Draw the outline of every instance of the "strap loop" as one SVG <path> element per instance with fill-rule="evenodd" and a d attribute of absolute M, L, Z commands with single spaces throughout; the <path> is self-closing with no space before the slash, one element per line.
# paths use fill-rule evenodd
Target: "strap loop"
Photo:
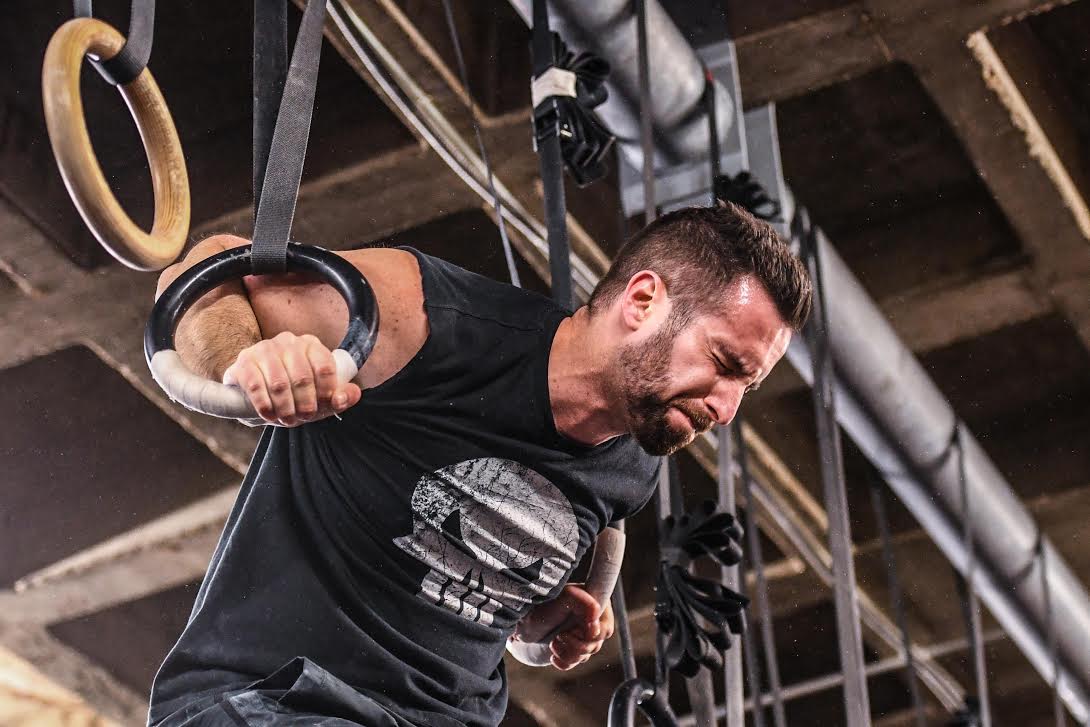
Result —
<path fill-rule="evenodd" d="M 124 45 L 116 55 L 104 60 L 91 60 L 92 65 L 107 82 L 115 86 L 126 85 L 136 79 L 146 67 L 152 51 L 155 8 L 155 0 L 133 0 L 131 5 L 129 30 Z M 92 0 L 73 0 L 74 17 L 93 17 Z"/>
<path fill-rule="evenodd" d="M 532 106 L 535 108 L 549 97 L 558 96 L 575 98 L 577 94 L 576 89 L 576 74 L 572 71 L 562 69 L 554 66 L 545 71 L 542 75 L 532 80 L 531 87 Z"/>

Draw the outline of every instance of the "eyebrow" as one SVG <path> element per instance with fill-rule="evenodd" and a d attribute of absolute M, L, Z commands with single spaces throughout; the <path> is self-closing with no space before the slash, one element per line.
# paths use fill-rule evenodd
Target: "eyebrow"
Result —
<path fill-rule="evenodd" d="M 749 366 L 736 355 L 722 345 L 718 346 L 720 355 L 745 376 L 752 378 L 756 378 L 758 373 L 753 367 Z"/>

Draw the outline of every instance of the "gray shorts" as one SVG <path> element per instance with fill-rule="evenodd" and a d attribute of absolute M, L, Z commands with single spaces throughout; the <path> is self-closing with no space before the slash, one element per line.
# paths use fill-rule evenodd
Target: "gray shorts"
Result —
<path fill-rule="evenodd" d="M 162 720 L 156 727 L 413 727 L 410 723 L 392 713 L 377 701 L 353 688 L 305 657 L 296 657 L 268 677 L 252 684 L 242 691 L 231 692 L 206 699 Z"/>

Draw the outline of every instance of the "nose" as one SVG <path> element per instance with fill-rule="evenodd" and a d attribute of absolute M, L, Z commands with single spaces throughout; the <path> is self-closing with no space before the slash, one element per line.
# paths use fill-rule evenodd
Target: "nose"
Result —
<path fill-rule="evenodd" d="M 716 423 L 723 426 L 727 425 L 734 419 L 746 388 L 742 383 L 726 380 L 719 380 L 704 400 L 709 412 Z"/>

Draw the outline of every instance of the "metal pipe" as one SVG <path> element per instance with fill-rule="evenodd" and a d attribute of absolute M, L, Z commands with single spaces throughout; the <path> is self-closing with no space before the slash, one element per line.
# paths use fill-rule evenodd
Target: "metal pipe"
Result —
<path fill-rule="evenodd" d="M 631 0 L 552 0 L 550 4 L 550 25 L 569 45 L 592 51 L 609 62 L 612 68 L 608 83 L 609 99 L 594 111 L 615 136 L 635 169 L 641 168 L 643 155 L 639 146 L 639 91 L 637 18 Z M 649 53 L 659 73 L 652 73 L 651 86 L 653 101 L 651 112 L 657 143 L 655 166 L 659 168 L 669 165 L 706 159 L 708 155 L 707 122 L 703 107 L 704 75 L 699 58 L 658 0 L 646 0 Z M 734 114 L 734 104 L 727 90 L 715 82 L 715 96 L 720 139 L 726 139 Z M 510 0 L 511 4 L 529 25 L 531 16 L 531 0 Z"/>
<path fill-rule="evenodd" d="M 953 410 L 822 233 L 817 232 L 828 289 L 837 292 L 828 299 L 830 319 L 835 321 L 830 340 L 837 367 L 838 420 L 951 562 L 964 575 L 968 565 L 960 520 L 962 513 L 957 459 L 949 449 L 957 419 Z M 1053 623 L 1059 652 L 1061 695 L 1078 722 L 1086 724 L 1090 717 L 1090 595 L 1047 539 L 1043 538 L 1029 513 L 974 437 L 966 429 L 963 440 L 967 486 L 971 500 L 978 562 L 973 582 L 984 603 L 1046 681 L 1052 680 L 1053 667 L 1046 636 L 1047 612 L 1037 547 L 1047 555 Z M 810 353 L 797 338 L 788 349 L 788 359 L 806 381 L 811 379 Z"/>

